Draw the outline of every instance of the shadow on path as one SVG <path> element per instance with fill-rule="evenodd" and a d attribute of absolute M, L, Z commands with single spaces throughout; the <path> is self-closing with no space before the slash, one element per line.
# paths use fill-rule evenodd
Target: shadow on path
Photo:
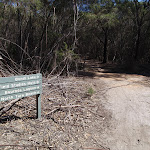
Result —
<path fill-rule="evenodd" d="M 92 77 L 90 78 L 97 77 L 114 78 L 125 78 L 126 75 L 140 75 L 148 77 L 150 77 L 150 64 L 136 65 L 126 65 L 110 64 L 103 64 L 97 61 L 93 60 L 86 60 L 84 63 L 84 69 L 79 71 L 78 72 L 78 76 L 81 77 Z"/>

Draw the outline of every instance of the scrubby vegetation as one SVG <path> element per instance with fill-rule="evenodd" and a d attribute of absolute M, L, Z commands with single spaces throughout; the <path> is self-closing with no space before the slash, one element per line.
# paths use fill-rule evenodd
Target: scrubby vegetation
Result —
<path fill-rule="evenodd" d="M 76 69 L 80 60 L 79 58 L 88 58 L 97 59 L 101 62 L 105 63 L 110 62 L 117 63 L 121 63 L 129 65 L 134 65 L 138 63 L 150 63 L 150 19 L 149 21 L 150 11 L 149 1 L 119 1 L 117 0 L 113 1 L 109 0 L 99 1 L 90 1 L 70 0 L 66 1 L 54 0 L 36 0 L 32 1 L 24 0 L 0 0 L 0 41 L 1 69 L 2 74 L 4 75 L 10 72 L 14 74 L 20 74 L 37 72 L 41 72 L 46 75 L 50 74 L 63 73 L 68 74 L 68 72 Z"/>

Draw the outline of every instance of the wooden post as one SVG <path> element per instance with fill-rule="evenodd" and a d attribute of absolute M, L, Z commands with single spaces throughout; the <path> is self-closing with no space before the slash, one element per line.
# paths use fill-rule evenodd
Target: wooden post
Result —
<path fill-rule="evenodd" d="M 41 117 L 41 94 L 37 94 L 39 95 L 36 95 L 36 104 L 37 114 L 37 118 L 40 119 Z"/>

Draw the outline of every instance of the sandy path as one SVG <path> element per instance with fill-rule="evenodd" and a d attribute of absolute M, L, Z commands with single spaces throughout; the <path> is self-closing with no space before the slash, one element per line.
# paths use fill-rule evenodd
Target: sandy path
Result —
<path fill-rule="evenodd" d="M 103 80 L 106 84 L 108 88 L 107 93 L 106 91 L 106 96 L 108 100 L 108 104 L 105 108 L 109 109 L 112 113 L 114 124 L 114 129 L 112 129 L 112 133 L 106 136 L 108 136 L 107 142 L 108 146 L 111 150 L 150 150 L 150 87 L 143 86 L 140 82 L 146 78 L 144 76 L 130 75 L 125 75 L 124 74 L 125 78 L 117 78 L 113 77 L 109 78 L 102 77 L 99 79 Z M 100 75 L 104 75 L 106 74 L 100 73 L 98 74 Z M 113 73 L 112 76 L 114 75 Z"/>
<path fill-rule="evenodd" d="M 150 84 L 146 84 L 149 86 L 147 86 L 142 83 L 148 83 L 150 80 L 148 81 L 148 77 L 147 77 L 140 75 L 120 73 L 112 73 L 108 72 L 104 69 L 101 69 L 101 64 L 100 66 L 98 62 L 86 61 L 86 67 L 90 70 L 88 71 L 92 72 L 95 79 L 96 80 L 100 80 L 104 82 L 106 86 L 105 96 L 107 99 L 107 103 L 105 107 L 108 111 L 112 113 L 112 117 L 111 122 L 113 125 L 111 131 L 106 133 L 106 135 L 102 135 L 102 137 L 105 137 L 105 142 L 107 146 L 108 147 L 112 150 L 150 150 Z M 92 76 L 92 73 L 88 74 Z"/>

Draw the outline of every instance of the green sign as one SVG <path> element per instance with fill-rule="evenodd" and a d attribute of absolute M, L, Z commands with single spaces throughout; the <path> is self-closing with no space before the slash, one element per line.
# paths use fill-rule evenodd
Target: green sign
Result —
<path fill-rule="evenodd" d="M 1 77 L 0 80 L 0 101 L 5 101 L 15 99 L 19 99 L 25 97 L 36 95 L 37 105 L 37 115 L 39 119 L 41 116 L 41 102 L 42 84 L 42 76 L 39 72 L 39 74 L 25 75 L 21 76 L 5 77 Z"/>

